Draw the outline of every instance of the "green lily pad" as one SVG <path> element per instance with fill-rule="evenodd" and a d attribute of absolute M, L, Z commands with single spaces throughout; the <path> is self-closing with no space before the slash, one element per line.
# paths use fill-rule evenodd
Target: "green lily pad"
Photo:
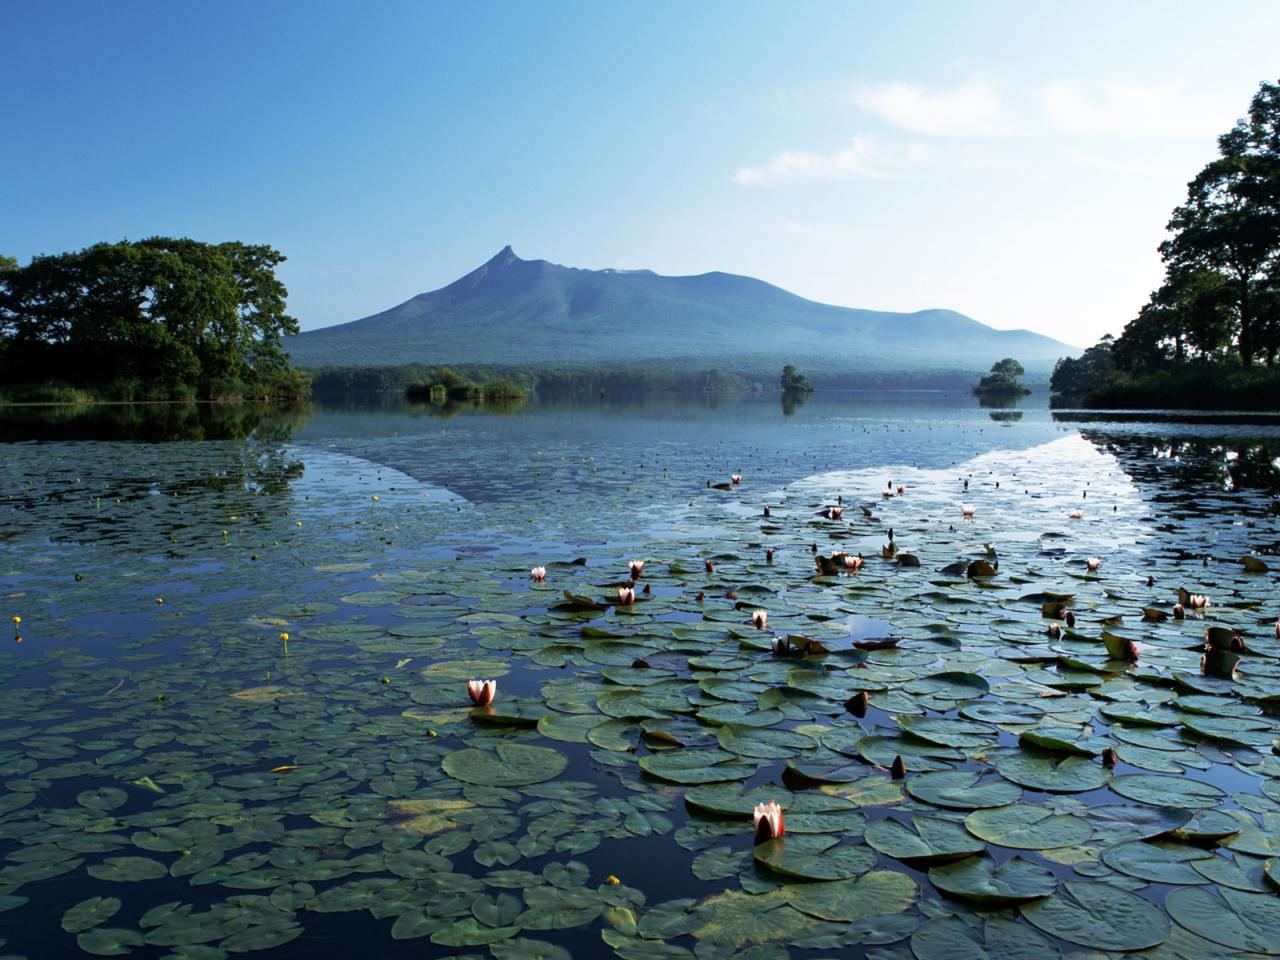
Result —
<path fill-rule="evenodd" d="M 1193 861 L 1218 858 L 1209 851 L 1184 844 L 1132 841 L 1111 847 L 1103 852 L 1102 861 L 1112 868 L 1128 875 L 1152 882 L 1172 884 L 1200 884 L 1206 882 L 1205 877 L 1194 868 Z"/>
<path fill-rule="evenodd" d="M 965 827 L 976 836 L 995 844 L 1021 849 L 1041 850 L 1078 844 L 1090 838 L 1092 830 L 1086 819 L 1072 815 L 1054 813 L 1049 807 L 1033 804 L 1015 804 L 991 809 L 978 810 L 965 817 Z"/>
<path fill-rule="evenodd" d="M 1021 797 L 1022 789 L 1002 779 L 983 779 L 980 773 L 961 770 L 946 770 L 909 777 L 906 783 L 906 790 L 915 799 L 949 809 L 964 810 L 973 810 L 986 807 L 996 807 L 1016 802 Z"/>
<path fill-rule="evenodd" d="M 1029 921 L 1044 932 L 1069 942 L 1096 949 L 1119 951 L 1141 950 L 1161 944 L 1170 933 L 1169 919 L 1150 901 L 1113 884 L 1093 881 L 1068 880 L 1063 883 L 1063 892 L 1052 898 L 1020 906 L 1021 913 Z M 1171 898 L 1185 892 L 1196 892 L 1192 888 L 1170 894 Z"/>
<path fill-rule="evenodd" d="M 1000 775 L 1021 786 L 1039 791 L 1065 793 L 1087 791 L 1100 788 L 1107 782 L 1108 771 L 1099 764 L 1078 755 L 1065 755 L 1028 749 L 998 753 L 992 756 L 991 761 Z"/>
<path fill-rule="evenodd" d="M 935 866 L 982 853 L 986 845 L 954 821 L 940 818 L 912 815 L 910 827 L 888 816 L 867 826 L 864 835 L 866 842 L 880 853 L 893 857 L 915 868 Z"/>
<path fill-rule="evenodd" d="M 120 956 L 132 953 L 133 948 L 143 946 L 145 942 L 143 935 L 135 930 L 120 928 L 110 928 L 96 927 L 77 934 L 77 943 L 81 950 L 99 956 Z"/>
<path fill-rule="evenodd" d="M 1205 939 L 1234 949 L 1274 955 L 1280 947 L 1280 897 L 1269 893 L 1251 893 L 1220 887 L 1218 896 L 1202 888 L 1184 887 L 1169 894 L 1165 901 L 1166 909 L 1178 924 Z"/>
<path fill-rule="evenodd" d="M 957 917 L 938 917 L 922 925 L 911 937 L 911 950 L 916 960 L 1046 960 L 1058 956 L 1058 949 L 1055 944 L 1034 928 L 1004 918 L 994 917 L 981 926 L 972 926 Z"/>
<path fill-rule="evenodd" d="M 1040 866 L 1015 855 L 998 866 L 992 856 L 984 854 L 929 869 L 929 877 L 934 886 L 945 893 L 989 908 L 1012 906 L 1051 896 L 1057 888 L 1057 880 L 1051 872 Z"/>
<path fill-rule="evenodd" d="M 657 778 L 680 784 L 702 784 L 745 779 L 755 773 L 758 768 L 758 764 L 739 762 L 736 754 L 714 749 L 696 749 L 692 750 L 673 750 L 641 757 L 640 766 L 645 772 Z"/>
<path fill-rule="evenodd" d="M 565 769 L 568 761 L 564 755 L 553 749 L 516 743 L 498 742 L 495 752 L 474 748 L 469 748 L 453 752 L 443 759 L 442 768 L 448 775 L 463 782 L 487 786 L 517 786 L 538 783 L 553 779 Z"/>
<path fill-rule="evenodd" d="M 904 912 L 914 901 L 918 890 L 917 883 L 905 874 L 886 870 L 873 870 L 860 876 L 853 881 L 839 881 L 799 884 L 784 887 L 786 897 L 796 909 L 815 918 L 836 922 L 852 923 L 872 917 Z"/>
<path fill-rule="evenodd" d="M 114 916 L 121 909 L 121 901 L 114 897 L 94 897 L 81 901 L 70 908 L 64 913 L 61 923 L 62 929 L 69 933 L 78 933 L 99 925 Z"/>
<path fill-rule="evenodd" d="M 1171 806 L 1191 808 L 1204 808 L 1216 806 L 1225 795 L 1224 791 L 1213 785 L 1188 778 L 1154 774 L 1127 774 L 1113 777 L 1109 787 L 1116 793 L 1127 798 L 1155 806 Z"/>
<path fill-rule="evenodd" d="M 838 838 L 821 835 L 787 834 L 758 845 L 753 850 L 754 859 L 780 874 L 805 880 L 846 880 L 867 872 L 875 865 L 875 854 L 863 844 L 849 844 L 838 846 Z"/>

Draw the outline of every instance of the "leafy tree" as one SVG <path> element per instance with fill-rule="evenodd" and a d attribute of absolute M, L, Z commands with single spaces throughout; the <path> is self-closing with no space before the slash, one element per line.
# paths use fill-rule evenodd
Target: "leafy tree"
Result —
<path fill-rule="evenodd" d="M 250 390 L 298 394 L 305 388 L 304 378 L 290 367 L 282 348 L 282 336 L 298 332 L 297 322 L 285 313 L 286 290 L 273 271 L 285 258 L 268 246 L 237 243 L 208 244 L 188 239 L 156 237 L 138 242 L 100 243 L 77 252 L 35 257 L 27 266 L 0 270 L 0 341 L 5 345 L 3 374 L 7 382 L 62 380 L 78 385 L 137 382 L 148 391 L 195 391 L 203 395 Z"/>
<path fill-rule="evenodd" d="M 1062 358 L 1058 360 L 1050 380 L 1050 389 L 1055 401 L 1062 400 L 1077 402 L 1110 384 L 1115 375 L 1115 365 L 1113 353 L 1113 338 L 1106 334 L 1097 345 L 1085 350 L 1080 358 Z"/>
<path fill-rule="evenodd" d="M 1249 367 L 1264 344 L 1266 329 L 1273 321 L 1262 312 L 1271 305 L 1268 295 L 1280 278 L 1280 137 L 1280 84 L 1263 83 L 1250 104 L 1249 115 L 1219 139 L 1219 157 L 1207 165 L 1188 185 L 1187 201 L 1175 209 L 1167 227 L 1174 235 L 1159 247 L 1171 274 L 1169 282 L 1177 285 L 1184 277 L 1215 273 L 1230 287 L 1230 304 L 1235 345 L 1242 363 Z"/>
<path fill-rule="evenodd" d="M 809 393 L 813 391 L 813 387 L 805 376 L 797 371 L 794 365 L 788 363 L 783 369 L 780 379 L 780 384 L 784 393 Z"/>
<path fill-rule="evenodd" d="M 974 389 L 974 393 L 1011 393 L 1022 394 L 1031 392 L 1023 388 L 1019 378 L 1025 375 L 1025 370 L 1019 362 L 1012 358 L 1005 358 L 993 364 L 989 375 L 983 377 Z"/>

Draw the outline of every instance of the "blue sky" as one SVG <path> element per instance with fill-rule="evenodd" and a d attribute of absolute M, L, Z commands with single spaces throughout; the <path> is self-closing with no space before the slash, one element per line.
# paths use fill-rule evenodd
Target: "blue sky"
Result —
<path fill-rule="evenodd" d="M 26 2 L 3 0 L 0 65 L 0 251 L 25 259 L 109 239 L 165 234 L 271 243 L 286 253 L 291 310 L 307 329 L 357 318 L 450 282 L 511 242 L 520 256 L 585 267 L 649 267 L 665 274 L 721 270 L 754 275 L 820 301 L 884 309 L 954 308 L 996 327 L 1027 327 L 1081 345 L 1124 326 L 1160 279 L 1158 245 L 1170 210 L 1264 79 L 1280 80 L 1280 3 L 751 3 L 614 3 Z"/>

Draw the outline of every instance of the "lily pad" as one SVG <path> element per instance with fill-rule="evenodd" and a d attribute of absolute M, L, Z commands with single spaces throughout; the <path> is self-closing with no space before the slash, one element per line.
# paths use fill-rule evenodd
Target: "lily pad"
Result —
<path fill-rule="evenodd" d="M 1142 950 L 1162 943 L 1170 933 L 1169 919 L 1149 900 L 1109 883 L 1068 879 L 1058 896 L 1019 907 L 1023 916 L 1042 931 L 1066 941 L 1095 949 L 1118 951 Z M 1192 890 L 1175 891 L 1174 896 Z"/>
<path fill-rule="evenodd" d="M 450 776 L 463 782 L 487 786 L 517 786 L 538 783 L 553 779 L 565 769 L 568 761 L 564 755 L 553 749 L 516 743 L 498 742 L 495 752 L 474 748 L 463 749 L 447 755 L 442 762 L 442 769 Z"/>
<path fill-rule="evenodd" d="M 990 855 L 984 854 L 929 869 L 929 878 L 933 885 L 945 893 L 989 908 L 1012 906 L 1051 896 L 1057 888 L 1057 880 L 1050 871 L 1015 854 L 999 866 Z"/>

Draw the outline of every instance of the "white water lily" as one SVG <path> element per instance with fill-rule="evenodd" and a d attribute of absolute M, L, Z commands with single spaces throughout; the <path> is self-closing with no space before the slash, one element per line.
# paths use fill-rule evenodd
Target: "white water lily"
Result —
<path fill-rule="evenodd" d="M 783 836 L 785 832 L 785 826 L 782 808 L 775 801 L 771 800 L 767 803 L 755 804 L 753 810 L 753 816 L 757 845 L 764 842 Z"/>
<path fill-rule="evenodd" d="M 758 629 L 763 629 L 767 626 L 768 616 L 768 612 L 762 609 L 758 609 L 753 612 L 751 617 L 753 625 Z"/>
<path fill-rule="evenodd" d="M 468 693 L 473 703 L 477 706 L 486 706 L 491 704 L 496 694 L 496 680 L 469 680 L 467 686 Z"/>

